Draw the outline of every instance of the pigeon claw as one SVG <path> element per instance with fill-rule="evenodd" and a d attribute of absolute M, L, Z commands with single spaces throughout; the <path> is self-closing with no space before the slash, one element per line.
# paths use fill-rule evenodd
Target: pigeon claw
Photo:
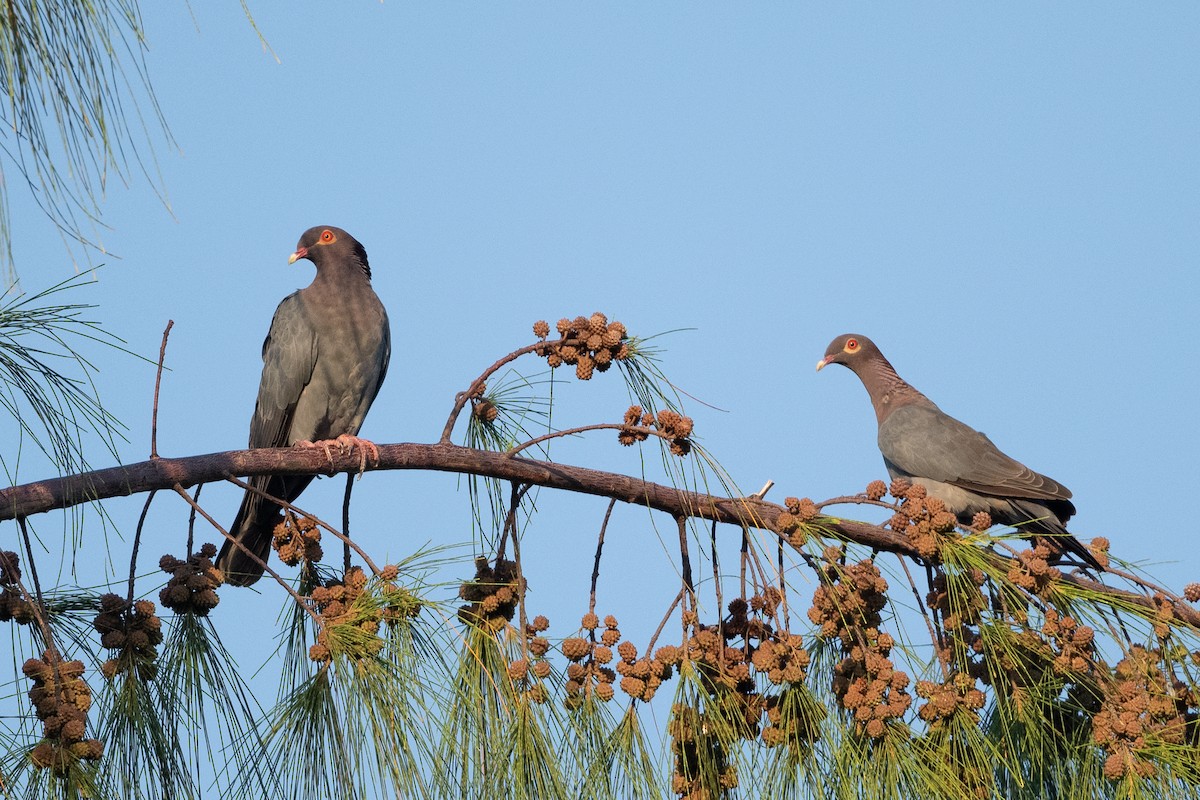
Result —
<path fill-rule="evenodd" d="M 368 462 L 368 452 L 372 463 L 377 465 L 380 461 L 380 453 L 378 447 L 371 441 L 347 434 L 343 434 L 337 437 L 334 441 L 338 443 L 339 448 L 344 448 L 342 452 L 347 453 L 352 452 L 356 446 L 359 451 L 360 467 L 359 472 L 360 476 L 364 473 Z"/>
<path fill-rule="evenodd" d="M 380 453 L 378 447 L 372 441 L 348 434 L 343 434 L 333 439 L 320 440 L 315 442 L 306 440 L 297 441 L 293 446 L 298 448 L 313 449 L 322 448 L 330 462 L 331 468 L 334 464 L 333 449 L 337 449 L 339 455 L 346 455 L 352 452 L 357 447 L 359 451 L 359 468 L 358 472 L 360 476 L 364 473 L 368 462 L 368 454 L 371 463 L 376 464 L 380 463 Z"/>

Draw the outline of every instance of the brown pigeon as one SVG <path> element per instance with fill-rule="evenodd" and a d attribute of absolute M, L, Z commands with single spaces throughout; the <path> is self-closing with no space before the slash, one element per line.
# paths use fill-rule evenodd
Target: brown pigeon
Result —
<path fill-rule="evenodd" d="M 1103 569 L 1091 553 L 1066 531 L 1065 524 L 1075 512 L 1070 490 L 1053 480 L 1033 471 L 1003 453 L 984 435 L 943 412 L 928 398 L 903 380 L 871 340 L 858 334 L 846 334 L 833 339 L 816 369 L 837 362 L 856 372 L 870 396 L 878 421 L 878 444 L 890 477 L 907 479 L 926 488 L 929 496 L 941 499 L 963 524 L 970 524 L 976 512 L 988 512 L 995 523 L 1012 526 L 1031 536 L 1040 536 L 1061 555 L 1065 550 L 1095 569 Z"/>
<path fill-rule="evenodd" d="M 364 465 L 368 451 L 378 458 L 376 445 L 355 436 L 385 377 L 390 357 L 390 329 L 386 311 L 371 286 L 371 273 L 364 247 L 343 229 L 320 225 L 305 231 L 288 263 L 307 258 L 317 267 L 313 283 L 285 298 L 277 308 L 262 350 L 264 365 L 249 437 L 250 448 L 301 446 L 346 449 L 358 446 Z M 241 546 L 226 540 L 216 563 L 224 572 L 229 585 L 250 586 L 263 575 L 263 567 L 243 551 L 243 546 L 266 563 L 281 506 L 247 490 L 229 532 Z M 312 480 L 312 476 L 263 476 L 250 479 L 252 485 L 269 495 L 292 503 Z"/>

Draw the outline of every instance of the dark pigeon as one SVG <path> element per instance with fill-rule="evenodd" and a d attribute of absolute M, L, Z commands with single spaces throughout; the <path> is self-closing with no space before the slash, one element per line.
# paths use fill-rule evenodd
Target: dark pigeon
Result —
<path fill-rule="evenodd" d="M 371 273 L 364 247 L 348 233 L 337 227 L 319 226 L 305 231 L 288 263 L 307 258 L 315 264 L 317 272 L 312 284 L 286 297 L 277 308 L 262 350 L 264 365 L 249 437 L 250 448 L 303 446 L 342 450 L 358 446 L 365 466 L 367 452 L 378 458 L 376 445 L 356 435 L 385 378 L 390 356 L 390 329 L 386 311 L 371 286 Z M 281 506 L 247 490 L 229 532 L 238 542 L 266 563 Z M 226 540 L 216 561 L 230 585 L 249 586 L 258 580 L 265 570 L 239 547 Z M 249 483 L 269 495 L 293 502 L 312 480 L 312 476 L 260 476 Z"/>
<path fill-rule="evenodd" d="M 1030 536 L 1040 536 L 1061 555 L 1065 550 L 1097 570 L 1103 569 L 1091 553 L 1066 531 L 1065 524 L 1075 512 L 1070 491 L 1059 483 L 1028 468 L 1000 451 L 986 436 L 941 411 L 930 399 L 904 381 L 872 341 L 858 334 L 845 334 L 832 341 L 816 369 L 835 363 L 844 365 L 858 374 L 870 397 L 878 420 L 878 444 L 890 476 L 924 486 L 930 496 L 941 499 L 963 524 L 970 524 L 976 512 L 986 511 L 995 523 L 1011 526 Z"/>

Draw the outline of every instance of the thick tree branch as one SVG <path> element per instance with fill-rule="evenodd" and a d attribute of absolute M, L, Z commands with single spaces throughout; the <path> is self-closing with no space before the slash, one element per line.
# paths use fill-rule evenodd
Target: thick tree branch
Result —
<path fill-rule="evenodd" d="M 743 527 L 773 530 L 783 507 L 754 497 L 733 498 L 702 494 L 615 473 L 512 456 L 445 443 L 437 444 L 402 443 L 379 446 L 380 462 L 368 466 L 368 470 L 428 470 L 470 474 L 609 498 L 676 516 L 695 517 Z M 304 448 L 270 448 L 224 452 L 181 458 L 164 458 L 0 489 L 0 520 L 17 519 L 97 500 L 180 486 L 187 487 L 237 476 L 356 473 L 362 467 L 357 454 Z M 879 550 L 917 559 L 917 553 L 905 538 L 887 528 L 856 521 L 822 517 L 815 522 L 819 532 Z M 1063 579 L 1088 589 L 1109 594 L 1116 601 L 1154 609 L 1151 598 L 1104 585 L 1081 576 L 1064 574 Z M 1200 629 L 1200 612 L 1183 603 L 1174 603 L 1177 618 Z"/>
<path fill-rule="evenodd" d="M 380 462 L 368 466 L 368 470 L 429 470 L 471 474 L 606 497 L 680 516 L 698 517 L 741 526 L 771 529 L 783 507 L 754 498 L 727 498 L 696 493 L 619 474 L 445 444 L 403 443 L 379 446 Z M 0 520 L 25 517 L 86 502 L 162 489 L 224 480 L 228 475 L 238 476 L 347 473 L 360 470 L 360 459 L 354 454 L 299 448 L 268 448 L 231 451 L 181 458 L 163 458 L 11 487 L 0 491 Z M 916 555 L 905 539 L 891 531 L 866 523 L 822 519 L 822 524 L 831 534 L 869 546 L 910 556 Z"/>

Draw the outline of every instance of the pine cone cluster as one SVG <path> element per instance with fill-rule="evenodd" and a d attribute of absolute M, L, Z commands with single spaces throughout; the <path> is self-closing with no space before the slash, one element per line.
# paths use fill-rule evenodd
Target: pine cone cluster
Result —
<path fill-rule="evenodd" d="M 845 649 L 857 643 L 860 631 L 878 628 L 883 620 L 880 613 L 887 603 L 887 583 L 872 560 L 865 559 L 855 564 L 843 565 L 838 562 L 841 554 L 837 547 L 828 547 L 825 552 L 826 566 L 818 570 L 818 578 L 822 583 L 814 592 L 813 605 L 808 612 L 808 618 L 819 627 L 818 636 L 826 639 L 839 638 Z"/>
<path fill-rule="evenodd" d="M 690 438 L 693 431 L 694 424 L 691 418 L 669 409 L 660 410 L 656 416 L 643 410 L 642 406 L 632 405 L 626 411 L 623 420 L 624 427 L 618 432 L 618 440 L 621 445 L 628 446 L 636 442 L 646 440 L 649 435 L 648 431 L 639 429 L 656 428 L 669 443 L 671 453 L 681 457 L 689 455 L 692 445 Z"/>
<path fill-rule="evenodd" d="M 938 554 L 944 540 L 955 535 L 957 520 L 955 515 L 946 510 L 945 503 L 939 499 L 928 496 L 925 487 L 902 479 L 894 479 L 888 490 L 896 499 L 901 501 L 899 509 L 886 524 L 893 530 L 904 535 L 924 560 L 932 562 L 939 561 Z"/>
<path fill-rule="evenodd" d="M 1092 539 L 1086 546 L 1091 555 L 1095 558 L 1102 568 L 1108 568 L 1110 561 L 1109 549 L 1110 547 L 1110 541 L 1105 537 L 1099 536 Z M 1197 598 L 1200 599 L 1200 594 Z"/>
<path fill-rule="evenodd" d="M 793 691 L 806 679 L 810 656 L 800 636 L 772 625 L 768 618 L 778 621 L 777 612 L 784 596 L 777 587 L 770 586 L 749 598 L 737 597 L 728 604 L 728 615 L 720 625 L 702 625 L 692 612 L 685 612 L 685 622 L 692 630 L 683 647 L 664 654 L 665 647 L 656 652 L 656 660 L 670 664 L 686 659 L 694 665 L 705 689 L 724 711 L 722 727 L 749 741 L 761 736 L 768 745 L 811 742 L 817 734 L 816 723 L 794 705 L 785 716 L 780 700 L 786 696 L 795 699 Z M 760 694 L 758 675 L 764 675 L 771 683 L 784 688 L 778 693 Z M 763 726 L 764 712 L 767 724 Z"/>
<path fill-rule="evenodd" d="M 862 631 L 862 642 L 851 647 L 844 658 L 834 668 L 833 690 L 842 706 L 854 716 L 856 731 L 877 740 L 885 735 L 888 722 L 902 717 L 911 706 L 912 698 L 907 690 L 910 680 L 907 674 L 895 668 L 889 656 L 894 643 L 890 634 L 872 628 Z"/>
<path fill-rule="evenodd" d="M 550 627 L 548 618 L 540 614 L 527 624 L 524 632 L 527 650 L 532 657 L 532 661 L 524 658 L 518 659 L 509 664 L 508 673 L 510 680 L 517 684 L 525 696 L 537 704 L 545 703 L 551 695 L 543 682 L 551 675 L 551 664 L 545 657 L 550 648 L 549 641 L 541 635 Z"/>
<path fill-rule="evenodd" d="M 946 725 L 955 714 L 964 714 L 971 725 L 979 722 L 978 712 L 985 705 L 986 697 L 984 693 L 975 687 L 975 679 L 966 673 L 958 672 L 944 682 L 918 681 L 916 685 L 916 694 L 927 701 L 918 710 L 918 717 L 925 721 L 931 731 Z"/>
<path fill-rule="evenodd" d="M 1155 635 L 1161 640 L 1165 640 L 1169 637 L 1172 626 L 1177 622 L 1177 618 L 1173 600 L 1161 592 L 1156 592 L 1151 598 L 1155 608 L 1153 627 Z"/>
<path fill-rule="evenodd" d="M 163 556 L 158 563 L 161 570 L 172 576 L 158 596 L 162 605 L 177 614 L 193 614 L 204 617 L 220 602 L 216 590 L 224 581 L 224 574 L 213 565 L 212 559 L 217 555 L 216 547 L 210 543 L 204 543 L 197 552 L 183 561 L 169 554 Z"/>
<path fill-rule="evenodd" d="M 630 446 L 636 442 L 645 441 L 649 435 L 647 430 L 636 430 L 636 428 L 651 428 L 654 423 L 653 415 L 645 413 L 642 407 L 638 405 L 631 405 L 625 413 L 623 420 L 624 427 L 618 434 L 618 442 L 624 446 Z"/>
<path fill-rule="evenodd" d="M 158 672 L 155 663 L 157 655 L 157 645 L 162 642 L 161 619 L 156 615 L 154 602 L 142 599 L 130 605 L 119 595 L 109 593 L 101 596 L 99 603 L 100 609 L 92 624 L 101 636 L 101 646 L 116 652 L 102 664 L 102 674 L 110 680 L 119 673 L 135 672 L 141 680 L 152 680 Z"/>
<path fill-rule="evenodd" d="M 1052 567 L 1049 563 L 1055 551 L 1049 544 L 1039 537 L 1034 537 L 1033 546 L 1019 552 L 1007 575 L 1009 580 L 1034 595 L 1041 595 L 1053 584 L 1061 579 L 1062 575 L 1059 569 Z"/>
<path fill-rule="evenodd" d="M 486 425 L 491 425 L 495 422 L 499 415 L 499 410 L 495 403 L 490 399 L 486 398 L 472 399 L 472 413 L 473 417 Z"/>
<path fill-rule="evenodd" d="M 978 669 L 978 677 L 985 684 L 995 686 L 1022 701 L 1030 688 L 1042 685 L 1050 672 L 1055 655 L 1051 647 L 1035 630 L 1023 630 L 1013 634 L 1002 648 L 996 648 L 986 663 L 991 667 Z"/>
<path fill-rule="evenodd" d="M 281 561 L 290 566 L 296 566 L 303 561 L 310 563 L 319 562 L 323 557 L 323 550 L 320 543 L 321 535 L 317 522 L 309 516 L 299 516 L 288 510 L 273 530 L 272 547 L 277 551 Z"/>
<path fill-rule="evenodd" d="M 36 617 L 34 604 L 25 597 L 18 584 L 21 574 L 18 555 L 11 551 L 0 551 L 0 622 L 13 621 L 19 624 L 28 624 L 34 621 Z"/>
<path fill-rule="evenodd" d="M 1054 609 L 1045 610 L 1042 631 L 1053 644 L 1057 653 L 1052 665 L 1055 672 L 1065 676 L 1081 676 L 1093 673 L 1096 662 L 1095 643 L 1095 632 L 1091 627 L 1078 624 L 1074 617 L 1062 615 Z"/>
<path fill-rule="evenodd" d="M 610 614 L 604 620 L 604 628 L 597 643 L 595 631 L 601 626 L 596 614 L 589 612 L 582 618 L 581 627 L 589 632 L 589 637 L 571 637 L 564 640 L 560 646 L 563 654 L 568 660 L 565 706 L 576 709 L 593 696 L 602 701 L 612 700 L 614 694 L 614 685 L 617 673 L 609 666 L 613 659 L 613 648 L 620 639 L 618 620 Z"/>
<path fill-rule="evenodd" d="M 356 660 L 374 657 L 382 651 L 385 641 L 379 634 L 382 623 L 396 623 L 404 617 L 415 617 L 421 609 L 420 601 L 408 591 L 394 583 L 400 572 L 395 565 L 387 565 L 379 571 L 378 581 L 372 582 L 360 566 L 351 567 L 341 578 L 334 577 L 313 589 L 310 596 L 313 608 L 320 620 L 316 643 L 309 648 L 309 658 L 321 664 L 329 664 L 335 652 Z"/>
<path fill-rule="evenodd" d="M 988 604 L 982 589 L 987 578 L 979 568 L 949 573 L 939 567 L 935 571 L 931 587 L 925 598 L 926 606 L 936 614 L 948 636 L 958 640 L 968 652 L 982 653 L 982 643 L 978 628 L 983 619 L 983 613 Z M 949 653 L 941 653 L 943 659 L 951 657 Z"/>
<path fill-rule="evenodd" d="M 766 675 L 770 682 L 777 685 L 785 683 L 798 684 L 805 680 L 811 659 L 807 650 L 802 645 L 803 637 L 783 630 L 762 641 L 752 656 L 751 663 L 758 672 Z"/>
<path fill-rule="evenodd" d="M 808 538 L 807 524 L 819 517 L 819 511 L 813 501 L 807 498 L 786 497 L 784 503 L 786 511 L 780 512 L 776 519 L 776 532 L 786 537 L 792 546 L 798 548 L 804 545 Z"/>
<path fill-rule="evenodd" d="M 376 608 L 373 614 L 367 605 L 357 602 L 367 589 L 367 578 L 361 567 L 354 566 L 340 578 L 332 578 L 312 590 L 310 597 L 315 610 L 320 619 L 320 627 L 315 644 L 309 647 L 310 660 L 325 664 L 330 662 L 334 651 L 352 652 L 357 649 L 354 645 L 358 645 L 366 652 L 352 653 L 360 657 L 374 655 L 382 650 L 383 640 L 377 636 L 382 616 Z M 337 642 L 331 642 L 332 634 L 336 634 Z"/>
<path fill-rule="evenodd" d="M 474 580 L 462 583 L 459 592 L 460 598 L 469 602 L 458 609 L 458 616 L 463 622 L 497 632 L 503 629 L 513 617 L 525 585 L 515 561 L 501 560 L 492 568 L 487 558 L 480 557 L 475 560 L 476 572 Z"/>
<path fill-rule="evenodd" d="M 882 620 L 880 613 L 887 603 L 887 584 L 874 562 L 868 559 L 849 565 L 839 564 L 840 550 L 830 546 L 825 553 L 826 565 L 819 573 L 822 583 L 814 593 L 813 604 L 808 613 L 809 619 L 819 627 L 818 635 L 824 639 L 839 639 L 844 657 L 834 668 L 833 690 L 842 706 L 853 714 L 858 732 L 877 739 L 885 735 L 888 721 L 900 718 L 910 707 L 912 699 L 907 689 L 910 680 L 907 674 L 895 669 L 889 654 L 895 642 L 890 634 L 880 631 Z"/>
<path fill-rule="evenodd" d="M 621 675 L 620 688 L 627 694 L 635 699 L 646 701 L 651 700 L 661 684 L 672 677 L 674 665 L 678 663 L 680 654 L 677 647 L 669 646 L 660 648 L 653 657 L 638 658 L 638 650 L 632 642 L 626 641 L 619 645 L 617 652 L 620 659 L 616 664 L 616 672 Z"/>
<path fill-rule="evenodd" d="M 797 686 L 789 686 L 779 693 L 766 696 L 766 714 L 767 722 L 762 729 L 762 742 L 769 747 L 789 746 L 795 748 L 808 748 L 821 737 L 820 723 L 824 718 L 825 713 L 822 707 L 806 700 L 805 690 Z"/>
<path fill-rule="evenodd" d="M 610 368 L 613 362 L 628 358 L 631 352 L 626 340 L 627 332 L 623 323 L 614 320 L 610 322 L 602 312 L 595 312 L 589 317 L 579 316 L 572 320 L 566 318 L 560 319 L 556 326 L 561 339 L 555 342 L 546 342 L 535 351 L 546 360 L 551 369 L 565 364 L 575 366 L 577 379 L 590 380 L 594 371 L 603 372 Z M 543 339 L 549 335 L 549 324 L 540 319 L 533 327 L 534 334 Z"/>
<path fill-rule="evenodd" d="M 22 667 L 24 674 L 35 682 L 28 694 L 38 717 L 43 723 L 44 739 L 31 751 L 31 760 L 36 767 L 52 769 L 58 776 L 66 776 L 72 766 L 80 760 L 98 760 L 103 754 L 103 742 L 86 738 L 86 716 L 91 704 L 91 689 L 82 679 L 84 664 L 77 660 L 64 660 L 53 649 L 48 649 L 40 659 L 28 659 Z"/>
<path fill-rule="evenodd" d="M 1183 683 L 1162 671 L 1162 652 L 1134 645 L 1114 669 L 1114 685 L 1108 689 L 1100 711 L 1093 718 L 1092 737 L 1107 752 L 1103 774 L 1115 782 L 1130 773 L 1144 778 L 1155 774 L 1156 766 L 1145 756 L 1165 747 L 1176 748 L 1186 746 L 1195 751 L 1200 743 L 1200 732 L 1197 728 L 1200 699 Z"/>

